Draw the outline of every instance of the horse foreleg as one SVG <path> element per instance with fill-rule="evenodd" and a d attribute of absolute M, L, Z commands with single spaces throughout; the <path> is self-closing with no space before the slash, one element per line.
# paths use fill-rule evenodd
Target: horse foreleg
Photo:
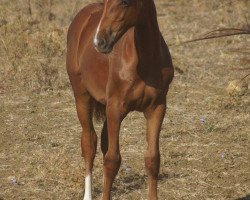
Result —
<path fill-rule="evenodd" d="M 144 113 L 147 120 L 147 142 L 148 144 L 147 149 L 145 155 L 145 164 L 146 170 L 148 177 L 148 184 L 149 188 L 148 199 L 151 200 L 156 200 L 157 198 L 157 181 L 159 172 L 160 164 L 160 159 L 159 142 L 159 138 L 161 127 L 165 114 L 166 106 L 164 102 L 163 104 L 155 106 L 151 108 Z"/>
<path fill-rule="evenodd" d="M 118 102 L 114 102 L 112 103 L 108 103 L 106 108 L 107 124 L 107 137 L 108 135 L 107 142 L 108 140 L 107 145 L 108 148 L 106 150 L 106 145 L 104 144 L 102 149 L 104 153 L 104 187 L 102 196 L 102 200 L 110 200 L 111 198 L 111 190 L 114 179 L 118 172 L 120 167 L 121 162 L 121 158 L 119 146 L 119 134 L 121 122 L 123 118 L 123 113 L 122 105 Z M 102 141 L 103 142 L 106 140 Z"/>
<path fill-rule="evenodd" d="M 76 100 L 76 105 L 78 117 L 82 127 L 82 133 L 81 142 L 82 154 L 84 158 L 85 164 L 85 189 L 84 200 L 91 200 L 92 198 L 92 172 L 93 164 L 96 153 L 97 140 L 97 136 L 94 129 L 92 121 L 92 112 L 91 97 L 87 94 L 80 94 L 82 95 L 77 95 L 75 96 Z"/>
<path fill-rule="evenodd" d="M 85 163 L 85 187 L 84 200 L 92 200 L 92 172 L 94 159 L 96 154 L 97 138 L 95 131 L 85 132 L 83 130 L 81 142 L 82 151 Z"/>

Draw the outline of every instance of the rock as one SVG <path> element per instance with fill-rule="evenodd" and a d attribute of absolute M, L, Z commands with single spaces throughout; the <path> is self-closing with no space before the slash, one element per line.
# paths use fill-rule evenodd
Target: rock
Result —
<path fill-rule="evenodd" d="M 17 178 L 14 176 L 10 176 L 7 178 L 9 182 L 13 184 L 17 184 Z"/>
<path fill-rule="evenodd" d="M 246 94 L 248 90 L 248 82 L 247 84 L 246 80 L 242 79 L 235 79 L 237 80 L 230 81 L 227 88 L 226 89 L 227 93 L 232 96 L 242 96 Z"/>

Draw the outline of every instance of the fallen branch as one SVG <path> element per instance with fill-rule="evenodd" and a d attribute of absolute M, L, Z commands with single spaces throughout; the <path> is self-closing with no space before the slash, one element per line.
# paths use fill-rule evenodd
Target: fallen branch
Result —
<path fill-rule="evenodd" d="M 231 68 L 231 70 L 235 70 L 244 71 L 250 70 L 250 67 L 246 68 Z"/>
<path fill-rule="evenodd" d="M 215 30 L 212 31 L 207 33 L 203 36 L 200 38 L 189 40 L 181 43 L 184 44 L 185 44 L 193 42 L 205 40 L 218 38 L 231 36 L 238 35 L 246 34 L 250 34 L 250 28 L 245 29 L 229 28 L 224 28 Z"/>

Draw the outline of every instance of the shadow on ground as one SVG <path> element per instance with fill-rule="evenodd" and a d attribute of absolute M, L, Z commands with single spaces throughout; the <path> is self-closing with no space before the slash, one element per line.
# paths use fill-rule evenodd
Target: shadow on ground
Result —
<path fill-rule="evenodd" d="M 248 194 L 247 196 L 240 198 L 235 199 L 237 200 L 250 200 L 250 195 Z"/>

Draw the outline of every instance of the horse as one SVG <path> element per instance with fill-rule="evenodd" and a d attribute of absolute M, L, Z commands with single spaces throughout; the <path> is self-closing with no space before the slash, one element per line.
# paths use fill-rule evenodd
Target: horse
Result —
<path fill-rule="evenodd" d="M 101 133 L 101 148 L 103 155 L 103 189 L 101 199 L 106 200 L 111 199 L 111 190 L 113 182 L 119 170 L 121 163 L 121 159 L 119 143 L 119 134 L 121 123 L 130 111 L 136 111 L 143 112 L 146 119 L 147 128 L 146 133 L 147 148 L 145 152 L 145 163 L 146 173 L 148 177 L 148 199 L 153 200 L 157 199 L 157 182 L 160 165 L 160 159 L 159 140 L 161 128 L 166 111 L 166 97 L 174 75 L 172 60 L 168 47 L 159 29 L 157 18 L 157 14 L 154 0 L 103 0 L 103 3 L 94 3 L 86 6 L 76 15 L 68 29 L 67 42 L 67 71 L 73 91 L 77 113 L 82 128 L 81 147 L 85 165 L 85 189 L 84 200 L 88 200 L 92 199 L 92 172 L 94 159 L 96 154 L 97 142 L 97 137 L 93 123 L 93 117 L 98 116 L 103 118 L 103 127 Z"/>

